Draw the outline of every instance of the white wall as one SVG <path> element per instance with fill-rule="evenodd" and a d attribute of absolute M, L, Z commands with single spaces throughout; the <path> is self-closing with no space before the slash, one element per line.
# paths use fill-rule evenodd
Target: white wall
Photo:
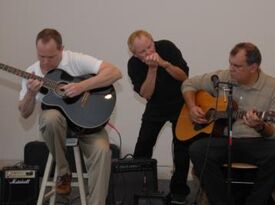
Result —
<path fill-rule="evenodd" d="M 129 57 L 126 42 L 129 35 L 132 31 L 141 28 L 145 29 L 152 33 L 155 39 L 168 39 L 173 41 L 181 50 L 191 69 L 190 76 L 228 66 L 228 53 L 235 44 L 241 41 L 250 41 L 258 45 L 263 55 L 263 61 L 262 68 L 270 74 L 275 75 L 273 70 L 275 47 L 275 31 L 274 26 L 275 12 L 275 1 L 269 0 L 263 1 L 253 0 L 233 1 L 220 0 L 189 1 L 185 0 L 141 0 L 137 1 L 127 0 L 49 0 L 45 1 L 39 0 L 0 0 L 0 62 L 23 69 L 36 60 L 34 39 L 39 31 L 46 27 L 54 27 L 63 34 L 65 48 L 93 55 L 116 64 L 122 70 L 124 78 L 115 85 L 118 97 L 116 108 L 111 121 L 121 133 L 123 142 L 122 154 L 132 153 L 140 126 L 140 119 L 144 109 L 144 101 L 133 93 L 131 84 L 127 75 L 127 61 Z M 0 105 L 0 121 L 0 159 L 23 159 L 23 148 L 25 143 L 38 138 L 37 121 L 37 114 L 28 120 L 21 119 L 17 107 L 18 94 L 20 87 L 20 79 L 1 70 L 0 91 L 1 96 Z M 172 167 L 171 154 L 171 128 L 168 123 L 160 135 L 154 154 L 158 161 L 160 178 L 168 178 Z M 115 131 L 109 130 L 111 142 L 118 143 L 118 139 Z"/>

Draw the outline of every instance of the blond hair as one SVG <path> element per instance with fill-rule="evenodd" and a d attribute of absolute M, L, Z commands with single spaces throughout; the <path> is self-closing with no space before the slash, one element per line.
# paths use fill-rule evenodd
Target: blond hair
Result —
<path fill-rule="evenodd" d="M 133 32 L 129 37 L 127 42 L 129 50 L 133 53 L 134 53 L 134 48 L 133 43 L 136 38 L 141 38 L 139 37 L 143 36 L 147 37 L 153 41 L 153 39 L 152 35 L 148 32 L 144 30 L 137 30 Z"/>

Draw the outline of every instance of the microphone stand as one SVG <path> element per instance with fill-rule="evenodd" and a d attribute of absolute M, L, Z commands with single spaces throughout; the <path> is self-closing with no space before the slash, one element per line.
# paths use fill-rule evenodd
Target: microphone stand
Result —
<path fill-rule="evenodd" d="M 228 82 L 219 82 L 219 84 L 223 84 L 227 85 L 227 89 L 226 90 L 228 93 L 227 100 L 228 98 L 227 118 L 228 116 L 228 153 L 227 172 L 227 204 L 230 205 L 231 189 L 232 176 L 231 175 L 232 162 L 231 161 L 231 151 L 233 132 L 232 133 L 233 115 L 233 110 L 234 112 L 233 103 L 233 86 L 236 86 L 236 84 Z"/>

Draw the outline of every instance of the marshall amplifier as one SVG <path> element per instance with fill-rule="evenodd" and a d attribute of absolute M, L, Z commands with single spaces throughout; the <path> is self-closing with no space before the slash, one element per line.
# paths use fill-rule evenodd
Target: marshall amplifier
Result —
<path fill-rule="evenodd" d="M 131 159 L 125 158 L 127 159 L 112 160 L 112 169 L 109 188 L 109 193 L 107 199 L 107 205 L 134 205 L 134 195 L 137 193 L 150 193 L 158 191 L 157 166 L 157 161 L 154 159 Z"/>
<path fill-rule="evenodd" d="M 35 205 L 38 197 L 39 190 L 39 186 L 38 167 L 32 166 L 34 167 L 5 167 L 2 169 L 1 186 L 1 204 L 4 205 Z"/>

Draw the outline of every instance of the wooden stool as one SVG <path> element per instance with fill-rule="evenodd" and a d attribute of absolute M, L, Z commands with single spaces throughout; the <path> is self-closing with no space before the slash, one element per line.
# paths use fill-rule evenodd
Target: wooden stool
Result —
<path fill-rule="evenodd" d="M 234 184 L 245 184 L 250 185 L 254 184 L 254 183 L 256 176 L 256 171 L 258 167 L 255 165 L 247 163 L 232 163 L 231 168 L 232 168 L 231 172 L 232 176 L 231 175 L 232 179 L 231 183 Z M 225 164 L 223 166 L 226 170 L 228 166 L 229 165 Z M 234 171 L 239 172 L 239 174 L 235 174 Z M 226 176 L 225 174 L 225 178 L 226 180 Z M 251 173 L 252 172 L 253 172 L 255 173 Z"/>
<path fill-rule="evenodd" d="M 53 180 L 49 181 L 49 177 L 53 163 L 53 157 L 51 153 L 49 153 L 45 170 L 40 189 L 37 205 L 42 205 L 44 200 L 45 201 L 50 198 L 50 205 L 54 205 L 55 203 L 56 195 L 55 188 L 55 184 L 57 177 L 57 168 L 55 168 L 55 172 L 54 175 Z M 75 159 L 76 173 L 72 173 L 72 179 L 77 179 L 77 182 L 72 182 L 71 185 L 73 187 L 79 187 L 80 198 L 81 202 L 82 205 L 86 205 L 87 204 L 83 177 L 87 178 L 87 174 L 83 174 L 81 160 L 80 151 L 78 143 L 78 138 L 67 138 L 66 142 L 66 146 L 69 147 L 73 147 L 74 155 Z M 47 193 L 45 193 L 46 189 L 46 187 L 51 187 L 51 190 Z"/>
<path fill-rule="evenodd" d="M 198 184 L 199 190 L 197 198 L 196 196 L 196 201 L 197 205 L 207 205 L 209 204 L 206 193 L 204 191 L 201 187 L 200 184 L 198 176 L 196 176 L 193 169 L 192 170 L 192 176 L 194 180 L 194 182 Z M 242 175 L 245 176 L 246 172 L 250 170 L 251 171 L 255 171 L 257 170 L 257 166 L 247 163 L 232 163 L 231 168 L 242 172 Z M 244 184 L 249 185 L 254 184 L 254 180 L 255 178 L 250 180 L 250 177 L 236 178 L 236 175 L 231 182 L 233 184 Z M 228 166 L 229 165 L 225 164 L 224 163 L 223 168 L 227 168 Z M 232 169 L 231 172 L 232 174 Z"/>

